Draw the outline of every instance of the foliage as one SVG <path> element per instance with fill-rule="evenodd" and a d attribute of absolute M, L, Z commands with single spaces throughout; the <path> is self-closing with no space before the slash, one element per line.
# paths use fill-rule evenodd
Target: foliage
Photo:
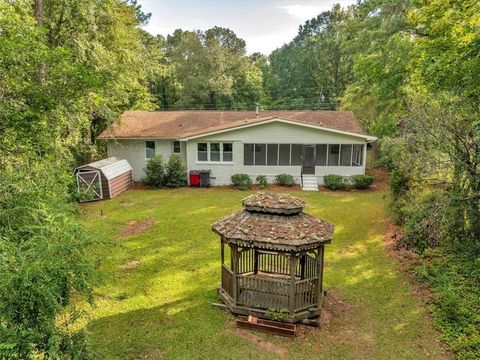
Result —
<path fill-rule="evenodd" d="M 244 191 L 249 190 L 252 188 L 253 182 L 251 177 L 247 174 L 235 174 L 231 177 L 233 185 L 237 188 Z"/>
<path fill-rule="evenodd" d="M 187 174 L 186 169 L 181 158 L 178 154 L 171 154 L 169 159 L 165 166 L 165 171 L 164 184 L 169 187 L 181 187 L 187 185 Z"/>
<path fill-rule="evenodd" d="M 433 299 L 434 305 L 432 312 L 435 324 L 442 330 L 443 338 L 454 352 L 458 354 L 460 359 L 478 359 L 480 355 L 480 316 L 478 311 L 480 304 L 480 262 L 478 257 L 465 256 L 463 252 L 457 253 L 450 251 L 430 250 L 425 252 L 423 261 L 416 271 L 419 279 L 431 287 L 434 293 Z"/>
<path fill-rule="evenodd" d="M 350 177 L 352 178 L 351 179 L 354 187 L 360 189 L 365 189 L 371 186 L 374 180 L 374 177 L 369 175 L 354 175 Z"/>
<path fill-rule="evenodd" d="M 276 50 L 269 56 L 270 68 L 268 72 L 264 72 L 264 76 L 269 77 L 266 91 L 274 108 L 295 109 L 302 108 L 335 109 L 339 99 L 343 94 L 347 85 L 351 81 L 353 61 L 352 52 L 344 45 L 351 36 L 345 24 L 354 17 L 352 8 L 343 9 L 337 4 L 329 11 L 324 12 L 302 25 L 296 38 L 291 42 Z"/>
<path fill-rule="evenodd" d="M 157 155 L 148 159 L 146 164 L 145 171 L 146 176 L 143 182 L 147 185 L 151 187 L 160 187 L 165 184 L 166 171 L 166 167 L 164 163 L 161 155 Z"/>
<path fill-rule="evenodd" d="M 342 176 L 338 175 L 325 175 L 323 178 L 324 185 L 328 188 L 332 190 L 346 190 L 348 186 L 348 182 L 346 178 Z"/>
<path fill-rule="evenodd" d="M 288 309 L 278 309 L 270 308 L 265 312 L 265 316 L 270 319 L 276 321 L 285 321 L 288 317 L 289 313 Z"/>
<path fill-rule="evenodd" d="M 283 173 L 284 174 L 280 174 L 275 177 L 275 183 L 284 186 L 291 186 L 295 184 L 295 181 L 293 176 L 289 174 Z"/>
<path fill-rule="evenodd" d="M 260 69 L 253 64 L 250 58 L 245 55 L 246 47 L 244 40 L 238 38 L 234 32 L 229 29 L 219 27 L 215 27 L 204 31 L 185 31 L 178 29 L 161 44 L 166 50 L 162 62 L 167 70 L 154 81 L 155 94 L 160 101 L 162 109 L 188 108 L 199 109 L 233 109 L 241 107 L 251 107 L 263 97 L 262 74 Z"/>
<path fill-rule="evenodd" d="M 93 355 L 86 349 L 85 334 L 74 326 L 81 315 L 73 303 L 83 297 L 92 302 L 92 286 L 96 281 L 94 266 L 96 258 L 89 253 L 91 248 L 98 245 L 79 223 L 77 214 L 69 203 L 69 195 L 65 190 L 72 178 L 65 176 L 61 167 L 51 169 L 50 162 L 37 158 L 35 165 L 27 169 L 17 167 L 14 172 L 0 172 L 0 275 L 2 291 L 0 293 L 0 358 L 5 359 L 16 358 L 27 359 L 41 355 L 46 358 L 89 358 Z"/>
<path fill-rule="evenodd" d="M 267 181 L 267 177 L 264 175 L 258 175 L 256 178 L 256 182 L 259 186 L 260 189 L 265 189 L 268 185 Z"/>

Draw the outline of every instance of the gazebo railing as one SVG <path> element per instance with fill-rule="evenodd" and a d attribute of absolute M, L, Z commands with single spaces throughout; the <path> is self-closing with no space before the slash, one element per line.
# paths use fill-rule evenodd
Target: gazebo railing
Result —
<path fill-rule="evenodd" d="M 227 294 L 231 296 L 232 298 L 234 293 L 233 289 L 233 286 L 234 276 L 231 270 L 229 269 L 224 265 L 222 265 L 222 289 L 227 292 Z"/>
<path fill-rule="evenodd" d="M 315 278 L 313 279 L 308 279 L 296 281 L 295 286 L 295 310 L 297 311 L 305 309 L 314 306 L 318 303 L 317 294 L 316 287 L 317 289 L 317 279 Z"/>
<path fill-rule="evenodd" d="M 287 280 L 273 279 L 245 276 L 237 276 L 238 286 L 238 303 L 241 305 L 245 305 L 268 309 L 279 309 L 288 308 L 289 298 L 290 282 Z"/>

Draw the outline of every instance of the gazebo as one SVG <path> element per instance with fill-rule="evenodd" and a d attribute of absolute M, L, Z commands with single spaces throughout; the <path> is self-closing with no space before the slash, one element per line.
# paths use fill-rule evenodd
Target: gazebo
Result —
<path fill-rule="evenodd" d="M 292 323 L 319 316 L 323 297 L 322 287 L 324 256 L 324 245 L 331 242 L 334 226 L 320 219 L 303 212 L 304 204 L 303 200 L 289 195 L 270 193 L 258 193 L 245 198 L 242 202 L 244 209 L 229 215 L 212 225 L 212 230 L 221 237 L 221 287 L 219 291 L 220 298 L 231 311 L 236 314 L 267 317 L 277 313 L 281 315 L 281 320 Z"/>

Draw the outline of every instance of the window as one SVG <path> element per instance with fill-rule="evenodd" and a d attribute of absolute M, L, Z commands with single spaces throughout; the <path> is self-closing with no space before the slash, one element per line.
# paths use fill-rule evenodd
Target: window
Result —
<path fill-rule="evenodd" d="M 173 144 L 173 153 L 180 154 L 181 152 L 181 150 L 180 141 L 174 141 Z"/>
<path fill-rule="evenodd" d="M 363 145 L 353 145 L 353 151 L 352 162 L 352 166 L 362 166 L 363 164 Z"/>
<path fill-rule="evenodd" d="M 233 162 L 233 143 L 216 143 L 197 143 L 197 161 L 202 162 Z"/>
<path fill-rule="evenodd" d="M 244 165 L 254 165 L 254 144 L 244 144 Z"/>
<path fill-rule="evenodd" d="M 291 147 L 291 165 L 302 165 L 303 151 L 303 145 L 301 144 L 292 144 Z"/>
<path fill-rule="evenodd" d="M 267 147 L 267 165 L 271 166 L 275 166 L 278 165 L 278 144 L 268 144 Z"/>
<path fill-rule="evenodd" d="M 197 146 L 197 155 L 198 161 L 208 161 L 208 144 L 206 143 L 198 143 Z"/>
<path fill-rule="evenodd" d="M 341 153 L 340 162 L 340 166 L 351 166 L 352 150 L 352 145 L 348 144 L 342 144 L 341 147 Z"/>
<path fill-rule="evenodd" d="M 289 166 L 290 164 L 290 144 L 280 144 L 279 151 L 279 165 L 284 165 Z"/>
<path fill-rule="evenodd" d="M 255 144 L 255 165 L 266 165 L 266 144 Z"/>
<path fill-rule="evenodd" d="M 318 144 L 320 145 L 316 145 L 316 166 L 326 166 L 327 162 L 327 145 L 323 144 Z"/>
<path fill-rule="evenodd" d="M 209 161 L 215 162 L 219 162 L 220 160 L 220 143 L 210 143 L 210 159 Z"/>
<path fill-rule="evenodd" d="M 155 142 L 153 141 L 146 141 L 145 144 L 145 154 L 146 158 L 151 158 L 155 156 Z"/>
<path fill-rule="evenodd" d="M 223 152 L 223 157 L 222 161 L 226 162 L 230 162 L 233 161 L 233 144 L 231 143 L 224 143 L 222 144 Z"/>
<path fill-rule="evenodd" d="M 334 144 L 330 144 L 328 147 L 328 166 L 337 166 L 339 165 L 339 161 L 340 145 Z"/>

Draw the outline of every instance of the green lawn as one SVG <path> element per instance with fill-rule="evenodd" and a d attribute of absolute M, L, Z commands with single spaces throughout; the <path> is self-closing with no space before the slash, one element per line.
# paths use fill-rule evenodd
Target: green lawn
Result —
<path fill-rule="evenodd" d="M 307 201 L 307 212 L 319 216 L 336 225 L 335 235 L 326 252 L 325 285 L 329 307 L 324 326 L 294 339 L 286 339 L 258 333 L 236 332 L 232 315 L 209 305 L 217 300 L 216 289 L 220 280 L 219 238 L 210 231 L 210 225 L 221 217 L 241 207 L 240 200 L 250 193 L 226 189 L 187 189 L 174 190 L 133 190 L 112 200 L 88 204 L 83 209 L 87 226 L 107 242 L 99 251 L 105 256 L 101 270 L 104 283 L 96 291 L 96 308 L 89 310 L 88 326 L 90 343 L 101 356 L 111 359 L 266 359 L 282 357 L 296 359 L 440 359 L 445 357 L 421 301 L 412 294 L 412 289 L 384 248 L 383 236 L 388 220 L 385 210 L 386 194 L 382 192 L 334 193 L 330 192 L 294 193 Z M 154 219 L 155 225 L 147 231 L 127 236 L 120 235 L 127 221 Z"/>

